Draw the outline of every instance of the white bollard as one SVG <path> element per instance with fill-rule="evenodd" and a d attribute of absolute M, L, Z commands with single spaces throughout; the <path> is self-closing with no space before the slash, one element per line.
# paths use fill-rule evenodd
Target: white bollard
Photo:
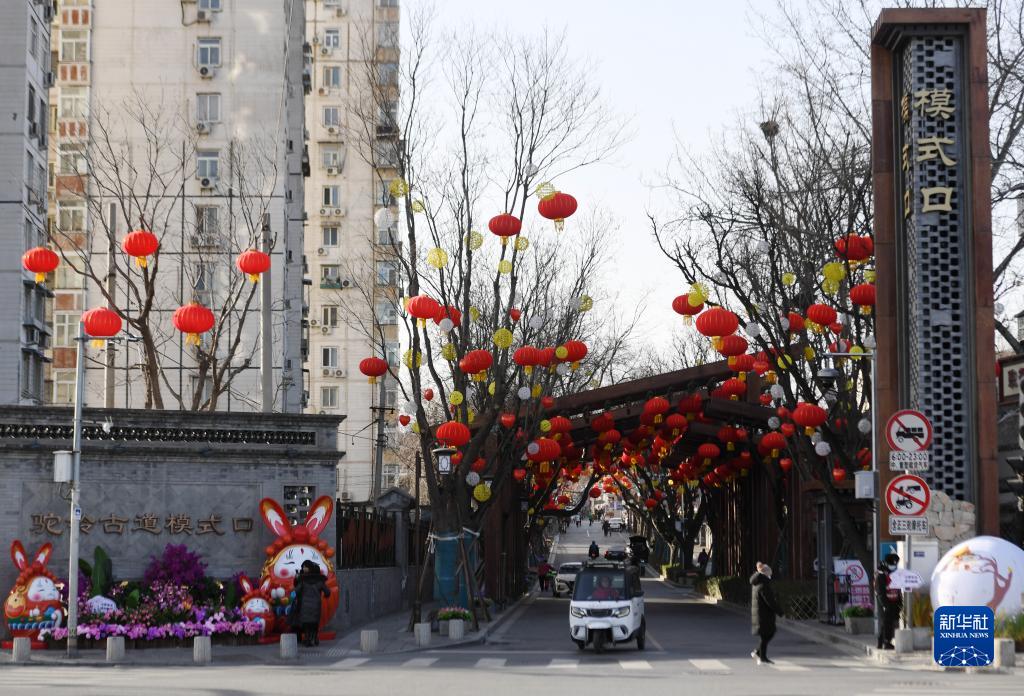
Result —
<path fill-rule="evenodd" d="M 280 636 L 280 657 L 283 659 L 294 659 L 298 658 L 298 649 L 297 634 L 293 633 L 285 633 Z"/>
<path fill-rule="evenodd" d="M 914 650 L 913 629 L 897 629 L 895 632 L 895 637 L 894 641 L 895 651 L 898 654 L 912 653 Z"/>
<path fill-rule="evenodd" d="M 212 648 L 210 636 L 195 636 L 193 646 L 193 658 L 195 663 L 203 665 L 208 664 L 212 661 Z"/>
<path fill-rule="evenodd" d="M 114 636 L 106 638 L 106 662 L 113 663 L 121 662 L 125 656 L 125 638 L 122 636 Z"/>
<path fill-rule="evenodd" d="M 465 635 L 465 622 L 461 619 L 453 619 L 449 621 L 448 635 L 450 639 L 457 640 L 463 639 Z"/>
<path fill-rule="evenodd" d="M 995 650 L 993 666 L 999 668 L 1010 668 L 1015 667 L 1015 644 L 1013 639 L 1003 638 L 995 638 Z"/>
<path fill-rule="evenodd" d="M 15 637 L 13 640 L 13 644 L 12 661 L 17 663 L 22 662 L 27 662 L 30 660 L 31 646 L 31 639 L 27 637 Z"/>
<path fill-rule="evenodd" d="M 429 646 L 431 641 L 431 622 L 422 622 L 414 624 L 414 632 L 416 644 L 421 647 Z"/>
<path fill-rule="evenodd" d="M 375 629 L 369 629 L 367 630 L 362 630 L 360 634 L 360 648 L 363 653 L 369 653 L 376 652 L 378 648 L 379 638 L 379 632 Z"/>

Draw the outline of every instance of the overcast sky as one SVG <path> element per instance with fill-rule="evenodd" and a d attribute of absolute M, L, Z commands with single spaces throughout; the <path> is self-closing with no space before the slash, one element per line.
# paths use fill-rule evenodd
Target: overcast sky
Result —
<path fill-rule="evenodd" d="M 721 126 L 734 124 L 739 114 L 757 106 L 757 73 L 763 69 L 768 53 L 753 29 L 747 0 L 718 0 L 709 3 L 690 0 L 651 0 L 629 3 L 606 0 L 518 0 L 514 2 L 481 2 L 477 0 L 436 0 L 442 26 L 472 25 L 481 28 L 502 28 L 514 33 L 536 33 L 545 25 L 554 30 L 566 29 L 570 55 L 594 62 L 595 77 L 610 105 L 632 119 L 633 136 L 613 162 L 572 174 L 558 185 L 578 198 L 581 209 L 594 201 L 604 201 L 620 221 L 619 250 L 620 266 L 612 276 L 621 286 L 623 310 L 647 300 L 644 331 L 667 339 L 671 327 L 681 321 L 670 308 L 671 300 L 687 288 L 677 270 L 662 256 L 651 238 L 646 212 L 665 212 L 666 196 L 650 186 L 661 180 L 678 134 L 688 147 L 702 151 Z M 406 8 L 419 0 L 406 0 Z"/>

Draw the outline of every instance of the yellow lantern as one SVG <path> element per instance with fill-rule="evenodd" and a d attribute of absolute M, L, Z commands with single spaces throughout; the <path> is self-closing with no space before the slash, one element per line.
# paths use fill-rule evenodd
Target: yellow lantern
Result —
<path fill-rule="evenodd" d="M 877 274 L 874 269 L 866 269 L 864 272 L 864 277 L 866 282 L 873 283 L 876 281 Z"/>
<path fill-rule="evenodd" d="M 589 311 L 593 306 L 593 299 L 586 295 L 581 295 L 579 303 L 579 311 L 584 312 Z"/>
<path fill-rule="evenodd" d="M 457 406 L 462 404 L 464 400 L 464 396 L 461 392 L 457 390 L 453 390 L 449 396 L 449 402 L 453 405 Z"/>
<path fill-rule="evenodd" d="M 480 316 L 480 310 L 474 306 L 470 306 L 468 312 L 471 322 L 477 322 Z"/>
<path fill-rule="evenodd" d="M 471 408 L 467 410 L 467 420 L 471 425 L 475 421 L 476 417 L 476 412 Z"/>
<path fill-rule="evenodd" d="M 417 199 L 412 202 L 411 207 L 414 213 L 421 213 L 425 211 L 425 206 L 422 200 Z"/>
<path fill-rule="evenodd" d="M 791 272 L 783 272 L 781 279 L 784 286 L 791 286 L 795 283 L 796 279 L 796 275 Z"/>
<path fill-rule="evenodd" d="M 807 361 L 813 360 L 816 354 L 814 350 L 811 346 L 805 346 L 804 351 L 804 356 Z"/>
<path fill-rule="evenodd" d="M 525 237 L 520 235 L 516 237 L 514 244 L 514 248 L 519 251 L 525 251 L 529 246 L 529 240 Z"/>
<path fill-rule="evenodd" d="M 470 249 L 477 250 L 482 246 L 484 239 L 482 234 L 476 231 L 470 231 L 466 237 L 466 242 Z"/>
<path fill-rule="evenodd" d="M 500 328 L 493 334 L 493 341 L 498 348 L 505 349 L 509 348 L 513 341 L 513 334 L 508 328 Z"/>
<path fill-rule="evenodd" d="M 794 360 L 791 355 L 785 354 L 778 357 L 777 363 L 780 369 L 784 370 L 793 364 Z"/>
<path fill-rule="evenodd" d="M 491 496 L 491 490 L 486 484 L 481 483 L 473 488 L 473 495 L 476 500 L 481 503 L 486 502 Z"/>
<path fill-rule="evenodd" d="M 487 389 L 489 395 L 493 396 L 495 394 L 496 390 L 496 385 L 494 382 L 490 382 Z"/>
<path fill-rule="evenodd" d="M 414 433 L 419 434 L 420 432 L 420 427 L 418 423 L 419 422 L 414 421 L 411 428 Z"/>
<path fill-rule="evenodd" d="M 450 361 L 454 360 L 457 356 L 455 344 L 451 343 L 446 343 L 441 346 L 441 354 L 444 359 Z"/>
<path fill-rule="evenodd" d="M 498 269 L 499 273 L 504 274 L 510 274 L 513 269 L 513 265 L 511 261 L 506 259 L 504 259 L 498 262 Z"/>
<path fill-rule="evenodd" d="M 403 363 L 407 367 L 411 369 L 419 368 L 422 363 L 422 355 L 420 351 L 415 351 L 415 358 L 410 348 L 403 353 Z"/>
<path fill-rule="evenodd" d="M 396 198 L 401 198 L 408 194 L 409 191 L 409 187 L 406 181 L 402 177 L 397 177 L 389 182 L 389 193 Z"/>
<path fill-rule="evenodd" d="M 558 346 L 555 350 L 555 355 L 559 360 L 563 360 L 568 357 L 568 350 L 563 346 Z"/>
<path fill-rule="evenodd" d="M 696 307 L 704 303 L 708 298 L 708 291 L 705 285 L 701 283 L 693 283 L 688 294 L 688 302 L 691 307 Z"/>
<path fill-rule="evenodd" d="M 447 266 L 449 258 L 445 250 L 438 248 L 433 248 L 427 253 L 426 260 L 429 265 L 436 269 L 440 269 Z"/>
<path fill-rule="evenodd" d="M 849 352 L 854 355 L 861 356 L 864 352 L 863 346 L 855 345 L 850 348 Z"/>
<path fill-rule="evenodd" d="M 828 281 L 837 283 L 846 277 L 846 271 L 844 266 L 837 262 L 829 262 L 823 268 L 823 277 Z"/>
<path fill-rule="evenodd" d="M 539 422 L 539 426 L 540 430 L 545 433 L 549 432 L 551 428 L 551 424 L 549 420 L 545 419 Z"/>
<path fill-rule="evenodd" d="M 531 390 L 532 398 L 536 398 L 542 395 L 542 389 L 540 384 L 534 384 Z"/>
<path fill-rule="evenodd" d="M 556 193 L 556 189 L 551 182 L 541 182 L 536 186 L 535 192 L 538 198 L 543 199 L 549 198 Z"/>

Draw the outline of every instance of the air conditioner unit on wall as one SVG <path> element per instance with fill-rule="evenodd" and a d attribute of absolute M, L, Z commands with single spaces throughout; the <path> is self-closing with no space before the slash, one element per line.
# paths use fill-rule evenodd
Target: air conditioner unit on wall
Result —
<path fill-rule="evenodd" d="M 198 122 L 196 125 L 196 132 L 199 134 L 209 134 L 211 131 L 211 125 L 207 122 Z"/>
<path fill-rule="evenodd" d="M 344 491 L 340 493 L 340 500 L 344 502 L 346 502 L 351 501 L 352 497 L 351 493 L 347 491 Z"/>
<path fill-rule="evenodd" d="M 345 370 L 339 368 L 334 371 L 334 375 L 337 377 L 345 377 Z"/>
<path fill-rule="evenodd" d="M 311 327 L 315 327 L 319 325 L 318 319 L 317 321 L 316 319 L 312 319 L 308 322 Z"/>
<path fill-rule="evenodd" d="M 322 256 L 326 255 L 326 251 L 323 247 L 319 247 L 317 250 L 317 254 Z"/>
<path fill-rule="evenodd" d="M 200 76 L 204 79 L 210 79 L 214 77 L 216 73 L 215 69 L 210 66 L 204 65 L 199 67 L 198 71 Z"/>
<path fill-rule="evenodd" d="M 323 47 L 320 49 L 320 53 L 323 57 L 324 56 L 330 55 L 331 51 L 328 47 Z"/>
<path fill-rule="evenodd" d="M 337 127 L 335 126 L 329 126 L 327 129 L 328 133 L 332 134 L 336 134 L 337 132 Z"/>
<path fill-rule="evenodd" d="M 216 184 L 216 178 L 210 177 L 203 177 L 199 179 L 200 188 L 207 189 L 213 188 Z"/>
<path fill-rule="evenodd" d="M 330 333 L 331 329 L 329 326 L 322 326 L 321 329 L 322 334 L 326 334 Z"/>
<path fill-rule="evenodd" d="M 338 168 L 336 167 L 330 166 L 326 168 L 326 173 L 330 176 L 334 176 L 338 174 Z"/>
<path fill-rule="evenodd" d="M 197 10 L 196 20 L 197 22 L 206 23 L 211 21 L 211 13 L 205 10 Z"/>
<path fill-rule="evenodd" d="M 331 368 L 323 368 L 322 372 L 323 376 L 330 376 L 331 372 Z"/>

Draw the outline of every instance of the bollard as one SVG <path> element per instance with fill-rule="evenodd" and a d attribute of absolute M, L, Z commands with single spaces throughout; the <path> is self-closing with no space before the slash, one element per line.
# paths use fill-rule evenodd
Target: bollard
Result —
<path fill-rule="evenodd" d="M 280 636 L 280 657 L 283 659 L 298 659 L 298 651 L 297 634 L 293 633 L 285 633 Z"/>
<path fill-rule="evenodd" d="M 369 653 L 376 652 L 378 648 L 379 638 L 379 632 L 375 629 L 369 629 L 367 630 L 362 630 L 360 634 L 360 648 L 363 653 Z"/>
<path fill-rule="evenodd" d="M 121 662 L 125 656 L 125 638 L 121 636 L 111 637 L 106 638 L 106 662 L 113 663 Z"/>
<path fill-rule="evenodd" d="M 13 644 L 12 661 L 17 663 L 22 662 L 27 662 L 30 660 L 31 644 L 31 639 L 27 637 L 15 637 L 13 640 Z"/>
<path fill-rule="evenodd" d="M 912 653 L 914 649 L 913 633 L 912 629 L 897 629 L 895 632 L 895 637 L 894 641 L 895 651 L 898 654 Z"/>
<path fill-rule="evenodd" d="M 450 639 L 457 640 L 463 639 L 465 635 L 465 622 L 461 619 L 453 619 L 449 621 L 449 630 L 448 634 Z"/>
<path fill-rule="evenodd" d="M 430 622 L 423 622 L 414 624 L 414 632 L 416 644 L 421 647 L 429 646 L 431 641 L 431 626 Z"/>
<path fill-rule="evenodd" d="M 1015 665 L 1015 644 L 1013 639 L 1003 638 L 995 638 L 995 650 L 993 666 L 997 668 L 1013 668 Z"/>
<path fill-rule="evenodd" d="M 193 658 L 195 663 L 203 665 L 208 664 L 212 661 L 211 637 L 207 636 L 195 636 L 193 646 Z"/>

